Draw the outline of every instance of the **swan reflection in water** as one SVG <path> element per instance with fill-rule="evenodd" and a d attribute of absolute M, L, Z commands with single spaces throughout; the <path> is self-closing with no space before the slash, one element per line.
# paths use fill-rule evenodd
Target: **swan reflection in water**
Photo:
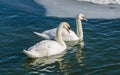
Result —
<path fill-rule="evenodd" d="M 69 46 L 71 45 L 69 45 L 67 50 L 60 54 L 48 57 L 46 57 L 34 59 L 27 58 L 26 60 L 26 64 L 25 66 L 27 71 L 31 71 L 32 74 L 32 72 L 35 73 L 39 73 L 37 74 L 44 73 L 54 73 L 52 72 L 56 73 L 66 75 L 70 74 L 70 72 L 73 72 L 75 67 L 79 67 L 84 66 L 82 62 L 83 58 L 82 54 L 82 50 L 84 46 L 84 42 L 82 42 L 72 47 Z"/>
<path fill-rule="evenodd" d="M 84 66 L 83 62 L 82 61 L 84 57 L 82 55 L 82 50 L 84 47 L 84 42 L 82 42 L 84 41 L 80 42 L 73 47 L 72 48 L 68 47 L 71 49 L 67 52 L 69 53 L 65 52 L 68 53 L 65 55 L 68 55 L 64 57 L 66 58 L 61 62 L 59 62 L 59 71 L 57 72 L 62 73 L 62 75 L 68 75 L 72 72 L 73 72 L 76 67 L 77 67 L 77 70 L 79 66 L 80 67 Z"/>

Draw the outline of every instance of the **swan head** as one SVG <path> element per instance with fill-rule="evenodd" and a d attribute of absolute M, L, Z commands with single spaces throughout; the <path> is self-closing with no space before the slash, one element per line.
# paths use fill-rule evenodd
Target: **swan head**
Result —
<path fill-rule="evenodd" d="M 70 34 L 70 25 L 66 22 L 62 22 L 61 24 L 63 25 L 63 29 L 64 27 Z"/>
<path fill-rule="evenodd" d="M 80 14 L 77 15 L 77 17 L 79 20 L 83 20 L 87 21 L 86 16 L 85 15 L 80 13 Z"/>

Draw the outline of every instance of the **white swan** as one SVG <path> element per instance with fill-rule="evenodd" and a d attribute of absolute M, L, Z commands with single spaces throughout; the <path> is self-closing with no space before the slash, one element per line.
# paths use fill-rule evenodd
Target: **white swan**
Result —
<path fill-rule="evenodd" d="M 70 27 L 70 25 L 68 23 L 64 22 L 60 23 L 60 24 L 57 29 L 56 34 L 56 41 L 50 40 L 46 40 L 42 41 L 31 47 L 27 50 L 23 50 L 23 51 L 28 57 L 32 58 L 36 58 L 41 57 L 54 55 L 58 54 L 62 52 L 66 49 L 66 45 L 62 38 L 62 30 L 63 28 L 67 30 L 69 33 Z"/>
<path fill-rule="evenodd" d="M 76 18 L 76 28 L 77 36 L 74 31 L 70 30 L 70 34 L 64 29 L 62 32 L 62 36 L 64 41 L 72 41 L 81 40 L 82 42 L 83 38 L 83 32 L 81 20 L 87 20 L 85 16 L 86 15 L 80 14 L 78 14 Z M 56 29 L 58 28 L 54 28 L 54 29 L 47 30 L 42 33 L 35 32 L 33 32 L 39 36 L 44 38 L 45 39 L 51 39 L 55 40 L 56 34 L 55 36 L 56 32 Z"/>

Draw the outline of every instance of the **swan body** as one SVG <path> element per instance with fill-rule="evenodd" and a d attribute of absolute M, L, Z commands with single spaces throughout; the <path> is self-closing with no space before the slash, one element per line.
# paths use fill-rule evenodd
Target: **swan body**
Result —
<path fill-rule="evenodd" d="M 78 14 L 76 18 L 76 29 L 77 35 L 74 31 L 70 30 L 70 34 L 64 29 L 63 28 L 62 34 L 63 40 L 66 41 L 70 41 L 83 40 L 83 32 L 81 20 L 86 20 L 86 17 L 82 14 Z M 55 40 L 56 34 L 55 36 L 57 28 L 55 28 L 53 29 L 47 30 L 42 33 L 34 32 L 35 34 L 45 39 L 50 39 Z"/>
<path fill-rule="evenodd" d="M 33 33 L 45 39 L 47 39 L 50 40 L 48 39 L 55 40 L 57 39 L 55 37 L 57 36 L 55 35 L 56 33 L 57 28 L 55 28 L 53 29 L 47 30 L 42 33 L 35 32 Z M 76 35 L 74 31 L 70 30 L 70 33 L 68 32 L 64 29 L 63 28 L 62 34 L 63 40 L 66 41 L 70 41 L 79 40 L 78 36 Z"/>
<path fill-rule="evenodd" d="M 23 51 L 28 57 L 32 58 L 36 58 L 41 57 L 54 55 L 58 54 L 62 52 L 66 49 L 66 45 L 62 38 L 62 34 L 61 36 L 63 28 L 69 31 L 69 29 L 70 27 L 68 23 L 64 22 L 63 22 L 58 26 L 56 34 L 56 41 L 50 40 L 45 40 L 38 43 L 31 47 L 27 50 L 23 50 Z"/>

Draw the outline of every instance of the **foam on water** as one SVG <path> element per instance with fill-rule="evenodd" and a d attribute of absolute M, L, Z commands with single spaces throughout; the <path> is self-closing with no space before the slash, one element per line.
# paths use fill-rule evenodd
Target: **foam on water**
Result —
<path fill-rule="evenodd" d="M 120 4 L 120 0 L 76 0 L 79 1 L 83 1 L 90 2 L 98 4 Z"/>
<path fill-rule="evenodd" d="M 61 17 L 75 17 L 77 13 L 78 14 L 80 12 L 85 14 L 88 18 L 102 18 L 107 19 L 116 18 L 120 18 L 120 14 L 117 13 L 120 13 L 120 4 L 119 6 L 120 1 L 118 0 L 110 1 L 112 0 L 104 0 L 106 1 L 101 0 L 97 1 L 99 0 L 83 0 L 79 1 L 75 0 L 33 0 L 37 3 L 44 6 L 47 10 L 46 16 L 50 16 Z M 100 4 L 95 4 L 88 2 L 82 2 L 84 1 L 90 1 L 95 3 L 99 3 Z M 110 4 L 108 5 L 99 5 L 103 3 L 106 4 Z M 114 3 L 110 5 L 111 2 Z"/>

